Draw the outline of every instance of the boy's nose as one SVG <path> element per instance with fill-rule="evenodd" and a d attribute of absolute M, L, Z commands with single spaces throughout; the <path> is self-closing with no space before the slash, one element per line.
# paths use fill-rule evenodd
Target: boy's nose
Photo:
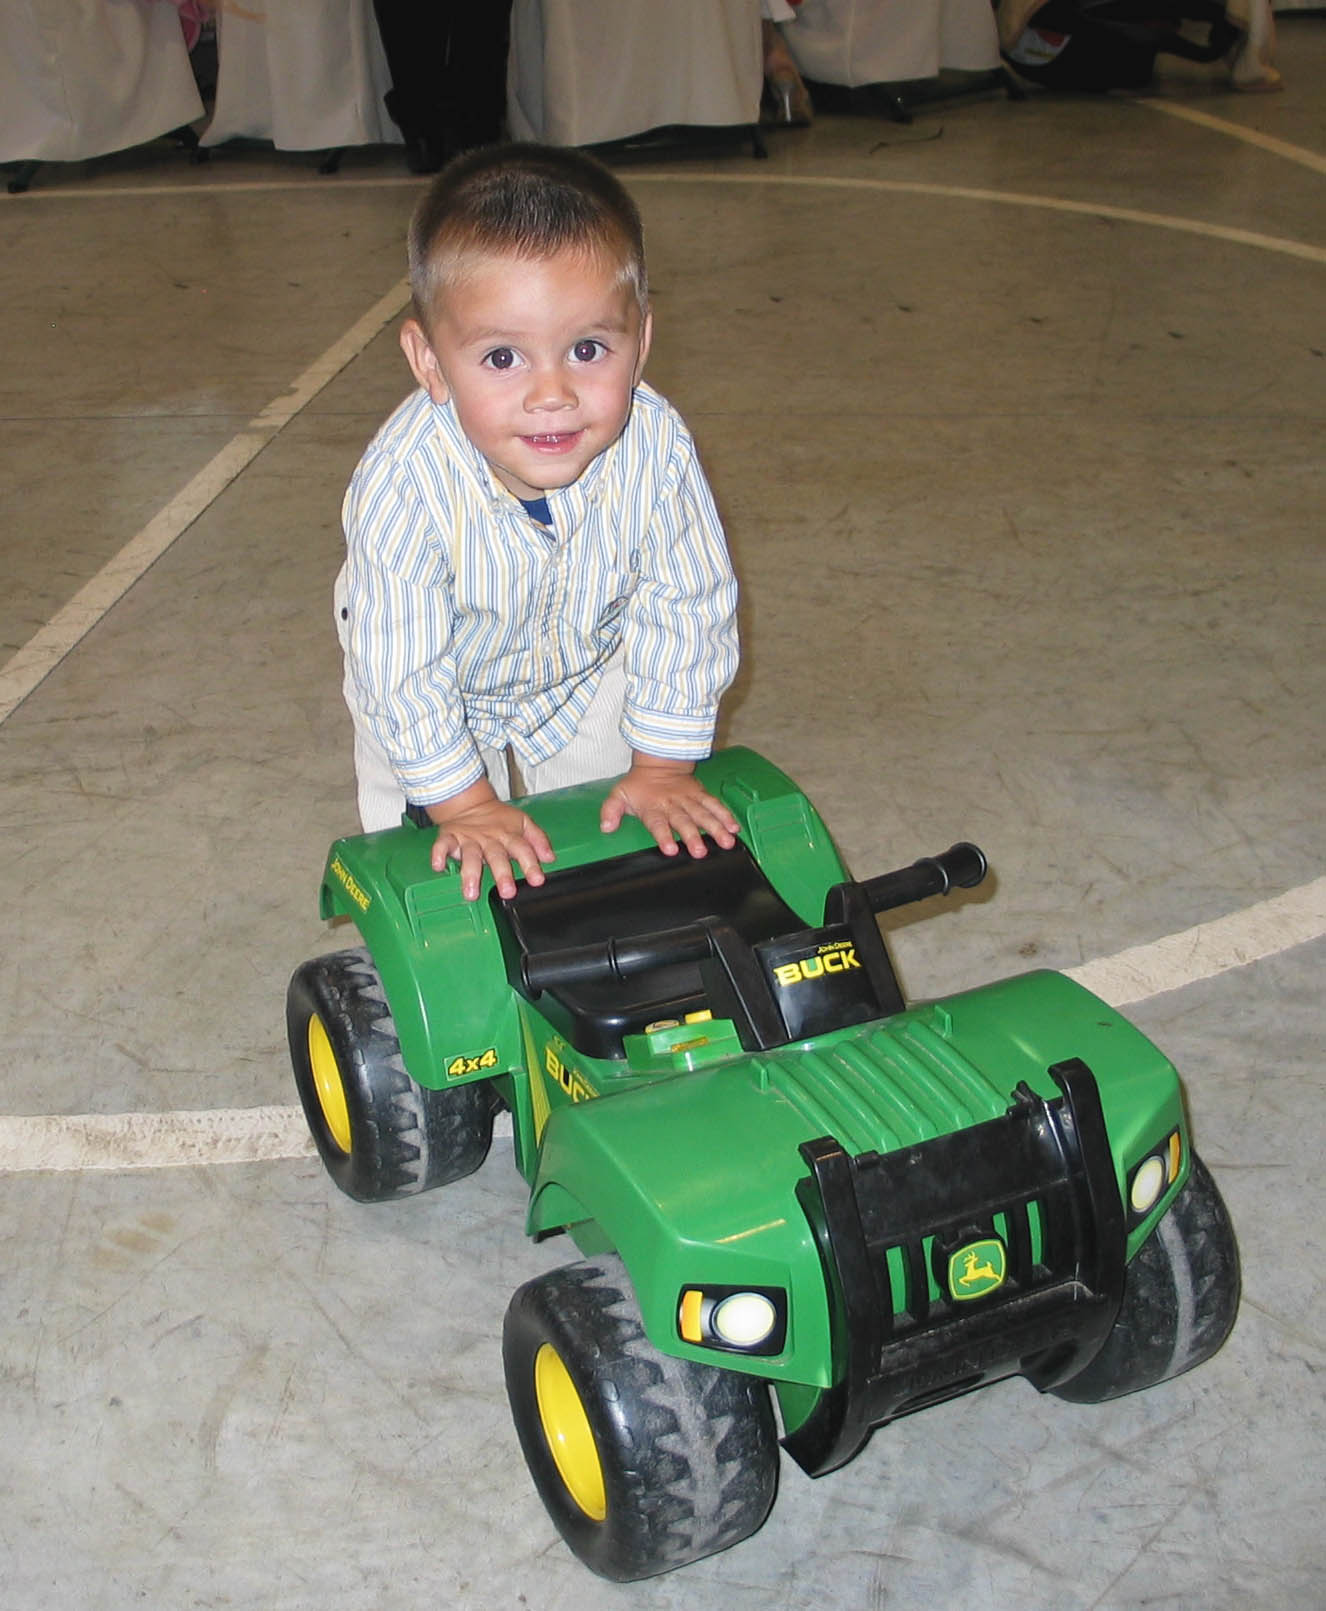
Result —
<path fill-rule="evenodd" d="M 555 410 L 575 407 L 577 396 L 564 369 L 560 366 L 549 365 L 538 369 L 533 372 L 525 401 L 526 408 L 536 410 Z"/>

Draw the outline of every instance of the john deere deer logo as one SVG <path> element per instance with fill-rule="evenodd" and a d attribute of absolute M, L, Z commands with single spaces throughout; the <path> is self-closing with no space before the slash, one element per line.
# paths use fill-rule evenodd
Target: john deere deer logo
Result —
<path fill-rule="evenodd" d="M 964 1301 L 985 1296 L 1002 1286 L 1006 1277 L 1006 1255 L 1003 1243 L 997 1238 L 986 1238 L 965 1245 L 949 1257 L 947 1286 L 954 1301 Z"/>

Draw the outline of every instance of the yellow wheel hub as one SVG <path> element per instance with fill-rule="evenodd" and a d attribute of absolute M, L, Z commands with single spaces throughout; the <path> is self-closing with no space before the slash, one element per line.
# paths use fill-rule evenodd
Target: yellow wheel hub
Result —
<path fill-rule="evenodd" d="M 558 1472 L 576 1505 L 593 1521 L 603 1522 L 607 1509 L 602 1466 L 582 1400 L 561 1357 L 550 1344 L 541 1345 L 534 1362 L 534 1387 L 541 1424 Z"/>
<path fill-rule="evenodd" d="M 314 1013 L 308 1023 L 308 1049 L 311 1070 L 320 1108 L 332 1139 L 344 1154 L 349 1155 L 351 1148 L 351 1129 L 344 1088 L 338 1063 L 322 1020 Z"/>

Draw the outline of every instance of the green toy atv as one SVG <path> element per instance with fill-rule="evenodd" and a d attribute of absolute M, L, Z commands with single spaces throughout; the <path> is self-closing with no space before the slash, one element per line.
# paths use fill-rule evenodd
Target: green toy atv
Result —
<path fill-rule="evenodd" d="M 702 764 L 699 775 L 742 824 L 736 849 L 666 857 L 633 818 L 608 838 L 597 827 L 605 784 L 571 788 L 521 802 L 558 847 L 545 883 L 466 903 L 457 873 L 430 871 L 431 831 L 413 826 L 337 841 L 327 861 L 321 911 L 352 917 L 368 947 L 315 958 L 295 972 L 288 998 L 288 1034 L 300 1096 L 322 1160 L 341 1189 L 365 1202 L 410 1195 L 464 1176 L 485 1158 L 497 1109 L 511 1109 L 516 1165 L 530 1185 L 529 1233 L 568 1231 L 583 1257 L 521 1286 L 510 1303 L 503 1340 L 508 1395 L 523 1450 L 541 1496 L 568 1544 L 598 1574 L 625 1581 L 660 1572 L 732 1545 L 761 1526 L 775 1495 L 779 1442 L 811 1476 L 842 1466 L 881 1423 L 1011 1374 L 1077 1402 L 1102 1400 L 1156 1383 L 1208 1358 L 1231 1330 L 1240 1291 L 1236 1244 L 1220 1194 L 1192 1149 L 1176 1070 L 1135 1027 L 1063 975 L 1037 971 L 930 1003 L 905 1004 L 875 914 L 982 880 L 986 860 L 971 844 L 862 883 L 850 880 L 813 806 L 784 774 L 748 750 L 730 749 Z"/>

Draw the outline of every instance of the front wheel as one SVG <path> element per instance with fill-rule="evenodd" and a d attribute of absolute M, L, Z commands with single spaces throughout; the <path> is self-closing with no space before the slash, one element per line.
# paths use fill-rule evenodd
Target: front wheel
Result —
<path fill-rule="evenodd" d="M 555 1524 L 575 1554 L 597 1574 L 618 1581 L 634 1581 L 693 1561 L 737 1543 L 760 1527 L 773 1503 L 779 1458 L 768 1386 L 757 1378 L 662 1355 L 648 1342 L 624 1265 L 614 1256 L 564 1266 L 525 1284 L 513 1296 L 504 1324 L 503 1351 L 508 1394 L 518 1435 L 534 1482 Z"/>
<path fill-rule="evenodd" d="M 1216 1185 L 1201 1160 L 1194 1153 L 1188 1181 L 1126 1269 L 1123 1302 L 1102 1348 L 1085 1369 L 1050 1392 L 1073 1402 L 1099 1402 L 1118 1397 L 1181 1374 L 1215 1354 L 1233 1327 L 1241 1286 L 1237 1246 L 1229 1216 Z"/>
<path fill-rule="evenodd" d="M 304 963 L 293 975 L 287 997 L 287 1029 L 294 1074 L 305 1115 L 323 1163 L 336 1184 L 355 1200 L 370 1202 L 411 1195 L 459 1178 L 479 1167 L 491 1142 L 494 1101 L 492 1088 L 485 1080 L 437 1090 L 421 1087 L 406 1071 L 381 981 L 367 949 L 331 953 Z"/>

